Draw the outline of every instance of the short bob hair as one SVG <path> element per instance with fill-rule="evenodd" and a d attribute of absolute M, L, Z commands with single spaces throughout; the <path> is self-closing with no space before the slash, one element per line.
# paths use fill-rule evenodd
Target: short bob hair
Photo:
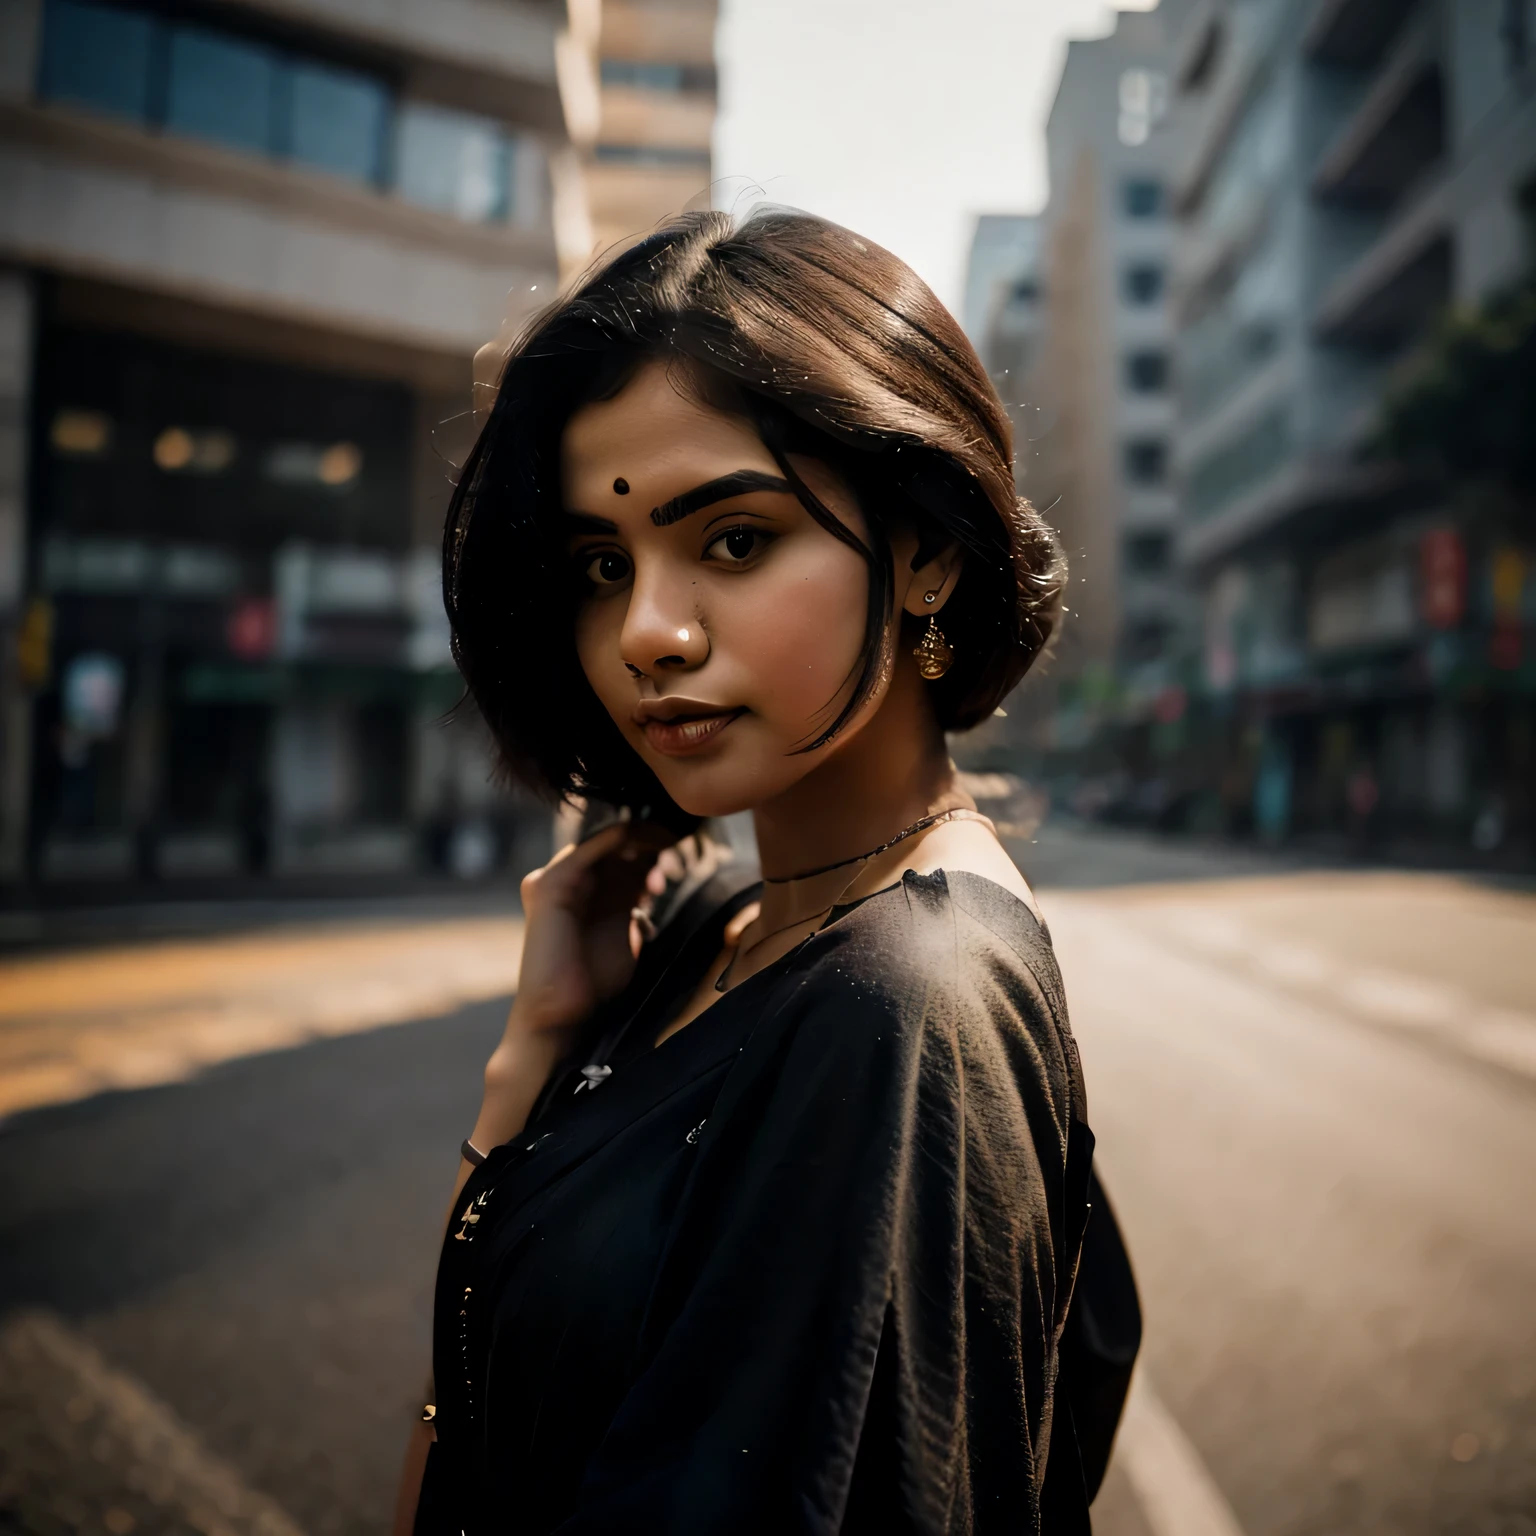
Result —
<path fill-rule="evenodd" d="M 585 404 L 612 397 L 651 358 L 669 359 L 702 400 L 750 419 L 808 511 L 829 533 L 858 550 L 871 569 L 866 639 L 844 707 L 802 750 L 834 737 L 881 681 L 895 585 L 886 527 L 917 527 L 922 562 L 953 542 L 965 552 L 962 572 L 941 619 L 955 662 L 929 690 L 941 728 L 962 731 L 990 716 L 1048 642 L 1059 620 L 1066 566 L 1051 528 L 1015 490 L 1009 418 L 968 340 L 928 287 L 898 257 L 834 224 L 793 210 L 767 208 L 740 223 L 717 211 L 682 215 L 602 264 L 530 324 L 506 359 L 493 406 L 459 478 L 445 525 L 444 587 L 456 661 L 513 777 L 552 797 L 579 795 L 652 809 L 671 822 L 678 812 L 594 695 L 579 664 L 573 637 L 575 610 L 584 589 L 569 557 L 562 525 L 561 438 L 570 417 Z M 790 454 L 822 461 L 849 485 L 870 528 L 868 546 L 821 504 L 790 464 Z"/>

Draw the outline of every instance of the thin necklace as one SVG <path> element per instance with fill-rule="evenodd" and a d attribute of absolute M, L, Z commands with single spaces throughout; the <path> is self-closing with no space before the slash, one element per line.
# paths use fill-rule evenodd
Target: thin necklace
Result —
<path fill-rule="evenodd" d="M 818 876 L 853 863 L 862 862 L 879 855 L 916 833 L 950 819 L 972 819 L 984 822 L 995 831 L 993 823 L 979 812 L 958 807 L 924 816 L 908 826 L 884 843 L 866 852 L 786 877 L 763 877 L 763 884 L 789 884 Z"/>
<path fill-rule="evenodd" d="M 969 819 L 981 821 L 995 831 L 995 827 L 991 820 L 978 812 L 964 808 L 954 808 L 921 818 L 881 845 L 864 853 L 788 877 L 773 879 L 764 876 L 763 884 L 787 884 L 815 877 L 855 863 L 861 863 L 878 856 L 916 833 L 952 819 Z M 737 960 L 779 934 L 832 910 L 839 898 L 848 888 L 846 884 L 830 903 L 797 917 L 760 937 L 744 949 L 739 945 L 733 950 L 714 986 L 716 992 L 725 993 Z"/>

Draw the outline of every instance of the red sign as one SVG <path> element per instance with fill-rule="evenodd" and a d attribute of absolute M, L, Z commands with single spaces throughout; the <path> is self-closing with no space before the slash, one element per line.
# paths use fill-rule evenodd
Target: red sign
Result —
<path fill-rule="evenodd" d="M 1423 621 L 1433 629 L 1449 630 L 1459 626 L 1465 614 L 1467 597 L 1467 559 L 1465 545 L 1459 531 L 1452 527 L 1429 530 L 1422 536 L 1420 548 L 1420 610 Z"/>
<path fill-rule="evenodd" d="M 273 650 L 276 638 L 276 616 L 274 603 L 269 598 L 248 598 L 239 602 L 231 612 L 227 624 L 226 637 L 231 652 L 242 659 L 261 660 L 269 657 Z"/>

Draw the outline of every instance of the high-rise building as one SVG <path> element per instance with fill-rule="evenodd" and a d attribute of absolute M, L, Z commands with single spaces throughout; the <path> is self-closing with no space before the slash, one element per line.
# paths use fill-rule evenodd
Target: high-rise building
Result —
<path fill-rule="evenodd" d="M 685 207 L 710 207 L 711 149 L 717 94 L 714 43 L 717 0 L 570 0 L 571 25 L 560 49 L 561 76 L 570 133 L 580 148 L 579 165 L 590 249 L 601 252 L 633 238 Z"/>
<path fill-rule="evenodd" d="M 1536 532 L 1518 510 L 1397 469 L 1368 452 L 1384 391 L 1448 306 L 1475 306 L 1536 263 L 1536 8 L 1527 0 L 1209 0 L 1189 11 L 1175 50 L 1176 116 L 1187 121 L 1187 150 L 1173 190 L 1180 230 L 1177 287 L 1183 561 L 1204 609 L 1198 680 L 1207 702 L 1207 755 L 1225 789 L 1222 816 L 1279 837 L 1292 829 L 1469 829 L 1491 848 L 1514 820 L 1529 819 L 1536 766 L 1536 674 L 1517 637 L 1536 597 Z"/>
<path fill-rule="evenodd" d="M 291 0 L 4 0 L 0 5 L 0 693 L 0 880 L 52 883 L 403 872 L 439 862 L 469 873 L 501 858 L 516 827 L 473 722 L 440 728 L 459 690 L 446 650 L 437 554 L 448 488 L 443 464 L 460 450 L 470 377 L 476 347 L 553 296 L 560 250 L 586 255 L 557 57 L 572 48 L 567 10 L 555 0 L 435 0 L 382 6 Z"/>
<path fill-rule="evenodd" d="M 1038 410 L 1025 399 L 1025 382 L 1035 364 L 1043 316 L 1040 259 L 1040 220 L 1034 215 L 983 215 L 978 218 L 969 255 L 963 302 L 963 325 L 1009 411 L 1014 424 L 1016 477 L 1021 490 L 1027 494 Z"/>
<path fill-rule="evenodd" d="M 1169 24 L 1183 9 L 1176 0 L 1151 13 L 1120 13 L 1108 36 L 1071 43 L 1046 128 L 1050 197 L 1041 216 L 1043 315 L 1032 368 L 1015 399 L 1035 407 L 1025 486 L 1060 530 L 1072 567 L 1067 619 L 1050 670 L 1054 696 L 1047 712 L 1051 745 L 1068 752 L 1094 738 L 1111 711 L 1150 711 L 1169 686 L 1183 613 L 1173 557 L 1176 511 L 1171 475 L 1175 388 L 1168 286 L 1174 232 L 1168 193 L 1175 148 L 1168 121 Z"/>

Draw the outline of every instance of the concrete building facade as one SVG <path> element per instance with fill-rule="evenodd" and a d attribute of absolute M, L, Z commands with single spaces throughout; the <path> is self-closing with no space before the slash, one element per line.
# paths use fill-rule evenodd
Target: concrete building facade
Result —
<path fill-rule="evenodd" d="M 1015 399 L 1032 412 L 1024 486 L 1061 531 L 1072 566 L 1069 613 L 1049 675 L 1054 683 L 1046 744 L 1068 753 L 1091 739 L 1109 708 L 1148 708 L 1167 685 L 1183 616 L 1173 556 L 1176 508 L 1170 469 L 1175 415 L 1168 280 L 1174 247 L 1169 188 L 1175 141 L 1168 122 L 1169 6 L 1157 12 L 1120 14 L 1110 36 L 1071 43 L 1046 128 L 1051 193 L 1040 219 L 1042 309 L 1031 367 Z"/>
<path fill-rule="evenodd" d="M 1225 783 L 1223 816 L 1279 837 L 1292 830 L 1435 829 L 1493 848 L 1530 819 L 1536 677 L 1518 645 L 1494 640 L 1535 603 L 1530 512 L 1406 476 L 1368 451 L 1384 391 L 1448 306 L 1473 306 L 1520 279 L 1536 259 L 1531 212 L 1536 195 L 1536 11 L 1527 0 L 1206 0 L 1186 14 L 1175 44 L 1174 100 L 1186 147 L 1177 178 L 1180 558 L 1204 610 L 1195 685 L 1207 701 L 1210 758 L 1202 773 Z"/>
<path fill-rule="evenodd" d="M 269 876 L 402 874 L 436 864 L 472 874 L 505 858 L 518 824 L 473 722 L 440 726 L 457 693 L 438 590 L 438 546 L 452 460 L 469 432 L 471 360 L 486 338 L 514 327 L 555 292 L 561 268 L 589 254 L 591 222 L 561 85 L 576 23 L 557 0 L 450 0 L 388 5 L 362 0 L 222 0 L 163 6 L 155 0 L 0 0 L 0 630 L 0 882 L 49 889 L 149 880 L 192 883 Z"/>

